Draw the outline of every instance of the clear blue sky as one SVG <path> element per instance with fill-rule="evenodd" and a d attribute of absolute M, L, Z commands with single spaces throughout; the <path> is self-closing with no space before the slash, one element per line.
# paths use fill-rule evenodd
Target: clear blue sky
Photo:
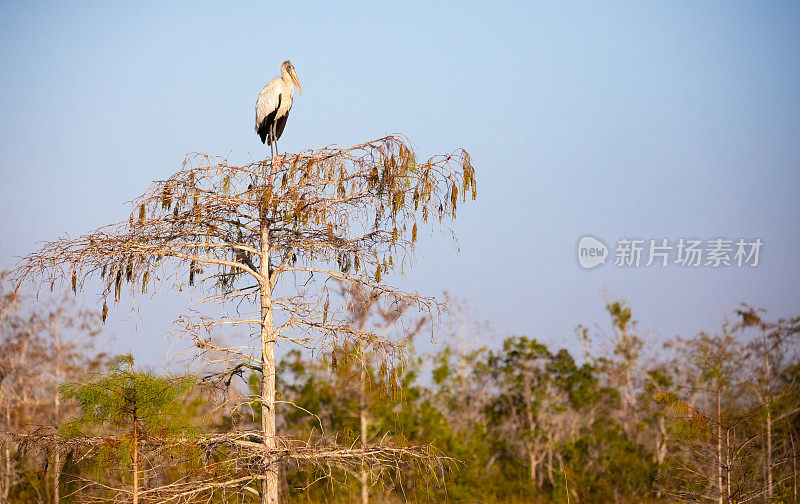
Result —
<path fill-rule="evenodd" d="M 241 163 L 266 152 L 253 131 L 254 102 L 259 90 L 289 57 L 297 69 L 305 94 L 297 96 L 281 146 L 291 151 L 334 144 L 345 146 L 392 132 L 406 133 L 426 156 L 462 146 L 471 152 L 478 175 L 478 203 L 461 209 L 457 225 L 460 253 L 438 234 L 423 237 L 424 256 L 401 283 L 435 295 L 446 289 L 471 303 L 475 317 L 491 321 L 503 334 L 524 334 L 567 345 L 577 324 L 605 324 L 603 305 L 608 297 L 627 297 L 642 328 L 661 338 L 713 329 L 742 301 L 766 308 L 771 316 L 800 314 L 800 4 L 793 2 L 673 2 L 365 3 L 310 2 L 232 3 L 209 7 L 200 2 L 3 2 L 0 15 L 0 267 L 8 267 L 43 241 L 68 233 L 74 236 L 129 215 L 124 203 L 178 168 L 186 152 L 205 151 Z M 755 269 L 621 269 L 608 265 L 586 272 L 577 266 L 575 246 L 583 234 L 594 234 L 611 245 L 619 238 L 762 238 L 761 264 Z M 168 347 L 163 335 L 183 302 L 166 295 L 142 302 L 136 315 L 123 310 L 109 324 L 123 350 L 131 349 L 149 363 L 161 360 Z"/>

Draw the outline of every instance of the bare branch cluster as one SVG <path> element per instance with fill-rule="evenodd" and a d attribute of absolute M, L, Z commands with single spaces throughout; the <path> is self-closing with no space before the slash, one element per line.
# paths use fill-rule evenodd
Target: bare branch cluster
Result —
<path fill-rule="evenodd" d="M 265 472 L 276 471 L 283 465 L 302 465 L 305 470 L 314 469 L 324 477 L 332 476 L 335 469 L 343 469 L 351 472 L 362 467 L 375 468 L 384 480 L 398 480 L 411 469 L 429 474 L 432 479 L 439 480 L 456 466 L 457 461 L 444 455 L 432 445 L 401 446 L 385 438 L 376 444 L 362 446 L 359 439 L 348 445 L 340 445 L 334 437 L 317 437 L 306 441 L 279 436 L 275 438 L 276 447 L 266 449 L 262 433 L 252 430 L 178 438 L 150 437 L 139 445 L 149 467 L 141 472 L 150 484 L 139 490 L 138 499 L 140 503 L 210 502 L 224 494 L 228 497 L 236 495 L 252 497 L 255 491 L 252 485 L 261 481 Z M 64 437 L 51 428 L 43 427 L 29 432 L 0 432 L 0 444 L 16 443 L 20 453 L 44 454 L 58 452 L 71 458 L 73 465 L 94 460 L 103 447 L 120 445 L 128 440 L 123 436 L 92 436 Z M 130 502 L 131 489 L 88 479 L 76 471 L 62 475 L 77 488 L 68 496 L 82 503 L 105 502 Z M 173 467 L 181 467 L 185 471 L 179 476 L 165 479 L 165 459 Z"/>
<path fill-rule="evenodd" d="M 409 143 L 402 136 L 390 136 L 345 149 L 332 148 L 289 154 L 237 168 L 224 160 L 203 154 L 190 154 L 180 172 L 158 183 L 133 202 L 129 220 L 99 229 L 81 238 L 51 241 L 25 259 L 17 270 L 22 276 L 37 279 L 53 288 L 55 283 L 67 279 L 76 291 L 92 273 L 101 277 L 106 296 L 118 301 L 126 284 L 132 293 L 145 293 L 152 282 L 170 280 L 179 288 L 202 282 L 214 288 L 210 301 L 249 299 L 261 283 L 276 287 L 285 273 L 305 277 L 285 285 L 285 297 L 272 299 L 275 307 L 288 313 L 277 333 L 295 332 L 291 339 L 302 344 L 311 334 L 347 334 L 356 339 L 365 336 L 349 329 L 342 310 L 335 314 L 320 293 L 308 297 L 310 278 L 334 279 L 360 284 L 428 311 L 440 308 L 434 299 L 388 287 L 380 279 L 394 269 L 404 270 L 411 262 L 419 225 L 432 221 L 447 229 L 447 219 L 455 216 L 458 202 L 475 196 L 476 184 L 469 156 L 463 149 L 419 163 Z M 257 325 L 261 318 L 220 317 L 183 318 L 185 331 L 196 334 L 223 325 Z M 271 243 L 266 257 L 260 247 L 261 232 L 266 221 Z M 255 284 L 240 286 L 235 280 L 249 276 Z M 170 259 L 174 268 L 159 268 Z"/>

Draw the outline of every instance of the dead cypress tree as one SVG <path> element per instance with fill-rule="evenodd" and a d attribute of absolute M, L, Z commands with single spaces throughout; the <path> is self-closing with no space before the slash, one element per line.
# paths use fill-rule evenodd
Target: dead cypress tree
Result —
<path fill-rule="evenodd" d="M 37 280 L 52 288 L 57 282 L 67 282 L 74 291 L 82 288 L 89 278 L 101 278 L 104 289 L 103 313 L 105 318 L 109 302 L 118 302 L 124 289 L 144 293 L 150 286 L 198 287 L 208 308 L 181 315 L 179 331 L 190 337 L 200 352 L 225 365 L 229 377 L 245 368 L 257 373 L 261 391 L 255 399 L 262 414 L 258 432 L 233 432 L 212 442 L 233 448 L 260 487 L 261 503 L 275 503 L 278 499 L 278 466 L 287 459 L 316 463 L 397 463 L 403 456 L 422 461 L 428 452 L 407 447 L 314 448 L 276 435 L 275 349 L 278 341 L 310 348 L 329 347 L 347 340 L 356 345 L 368 335 L 348 321 L 346 299 L 338 303 L 328 293 L 329 284 L 344 282 L 368 288 L 386 300 L 410 306 L 433 319 L 442 306 L 436 299 L 393 287 L 386 281 L 412 265 L 418 234 L 426 225 L 453 234 L 447 224 L 455 218 L 458 204 L 476 197 L 476 180 L 469 156 L 463 149 L 419 162 L 410 143 L 403 136 L 393 135 L 347 148 L 328 148 L 284 155 L 243 166 L 233 166 L 225 160 L 202 154 L 189 155 L 180 171 L 154 185 L 134 202 L 130 218 L 75 239 L 62 239 L 47 243 L 20 263 L 19 277 Z M 215 344 L 214 334 L 223 328 L 236 328 L 253 336 L 234 347 Z M 230 478 L 241 488 L 241 478 Z"/>

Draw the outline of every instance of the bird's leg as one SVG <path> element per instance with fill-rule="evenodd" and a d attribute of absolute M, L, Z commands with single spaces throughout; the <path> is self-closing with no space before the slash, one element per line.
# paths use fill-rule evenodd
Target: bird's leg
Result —
<path fill-rule="evenodd" d="M 268 133 L 268 137 L 270 146 L 271 154 L 271 159 L 274 158 L 275 153 L 274 144 L 274 136 L 273 125 L 270 125 Z"/>
<path fill-rule="evenodd" d="M 277 143 L 276 132 L 275 130 L 277 121 L 275 121 L 272 126 L 273 132 L 273 143 L 275 147 L 275 151 L 277 157 L 279 154 Z"/>

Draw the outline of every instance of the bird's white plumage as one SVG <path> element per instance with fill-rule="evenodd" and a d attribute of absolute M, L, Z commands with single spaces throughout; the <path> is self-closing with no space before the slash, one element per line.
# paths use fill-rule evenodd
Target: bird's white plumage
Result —
<path fill-rule="evenodd" d="M 255 129 L 257 130 L 267 116 L 278 108 L 279 101 L 278 97 L 281 96 L 280 102 L 281 108 L 276 115 L 276 117 L 282 116 L 291 108 L 291 104 L 294 85 L 287 86 L 281 77 L 277 77 L 268 82 L 259 94 L 256 105 L 256 112 Z"/>

